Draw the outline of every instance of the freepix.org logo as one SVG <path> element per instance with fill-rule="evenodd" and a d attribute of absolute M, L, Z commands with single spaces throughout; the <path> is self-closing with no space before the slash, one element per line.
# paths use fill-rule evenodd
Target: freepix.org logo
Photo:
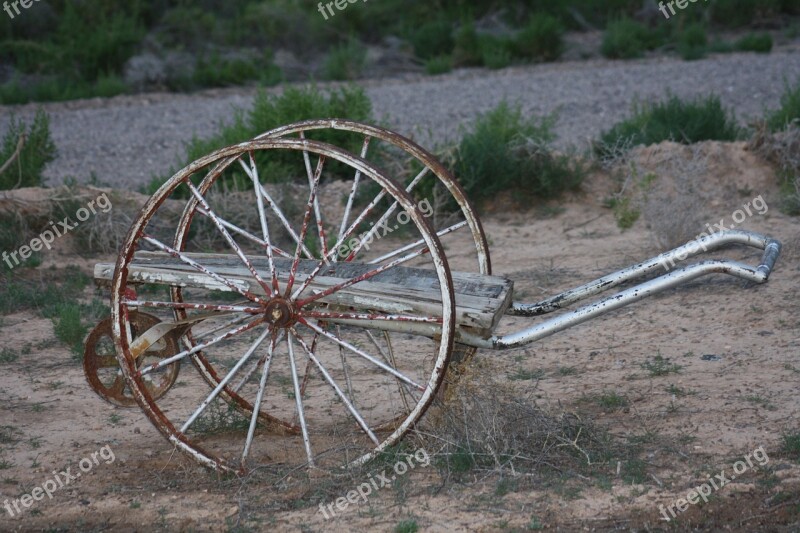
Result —
<path fill-rule="evenodd" d="M 51 500 L 56 491 L 78 481 L 83 473 L 89 473 L 94 467 L 99 465 L 102 458 L 104 464 L 109 465 L 115 461 L 115 455 L 110 446 L 106 445 L 88 456 L 81 459 L 77 464 L 76 472 L 72 473 L 73 467 L 67 467 L 62 471 L 53 470 L 53 478 L 47 480 L 40 486 L 35 487 L 29 492 L 16 499 L 4 499 L 3 506 L 10 517 L 19 516 L 24 510 L 29 508 L 37 501 L 42 501 L 46 495 Z"/>
<path fill-rule="evenodd" d="M 10 2 L 8 1 L 3 1 L 3 9 L 8 15 L 12 20 L 17 16 L 21 14 L 20 6 L 24 9 L 29 9 L 35 2 L 39 2 L 41 0 L 14 0 Z"/>
<path fill-rule="evenodd" d="M 113 207 L 111 201 L 105 192 L 95 199 L 90 201 L 87 206 L 79 208 L 75 214 L 76 223 L 68 216 L 56 224 L 50 220 L 48 229 L 44 230 L 39 236 L 33 239 L 27 244 L 12 252 L 2 251 L 2 260 L 10 270 L 19 265 L 30 258 L 34 252 L 40 251 L 44 248 L 50 250 L 55 239 L 62 237 L 79 226 L 93 215 L 97 214 L 97 208 L 103 213 L 108 213 Z"/>

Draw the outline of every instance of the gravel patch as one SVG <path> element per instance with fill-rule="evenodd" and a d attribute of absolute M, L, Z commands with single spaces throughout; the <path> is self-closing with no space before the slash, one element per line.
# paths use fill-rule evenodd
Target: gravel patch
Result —
<path fill-rule="evenodd" d="M 628 114 L 634 102 L 659 100 L 671 93 L 683 97 L 716 93 L 744 125 L 763 114 L 765 109 L 777 106 L 785 81 L 800 78 L 800 55 L 794 46 L 765 55 L 747 54 L 720 55 L 689 63 L 669 57 L 627 62 L 597 60 L 511 68 L 500 71 L 462 70 L 440 77 L 418 77 L 363 82 L 378 118 L 400 132 L 413 137 L 427 146 L 453 139 L 458 130 L 505 99 L 520 104 L 526 113 L 545 114 L 558 113 L 559 146 L 586 149 L 590 140 Z M 213 90 L 190 95 L 148 94 L 43 105 L 51 115 L 52 133 L 60 155 L 47 169 L 48 184 L 55 185 L 70 177 L 84 184 L 94 174 L 99 182 L 118 188 L 138 189 L 156 175 L 164 176 L 177 167 L 185 144 L 195 136 L 211 136 L 220 121 L 229 120 L 235 108 L 248 108 L 255 92 L 251 89 Z M 30 106 L 0 107 L 0 131 L 4 131 L 11 112 L 29 118 L 36 107 Z"/>

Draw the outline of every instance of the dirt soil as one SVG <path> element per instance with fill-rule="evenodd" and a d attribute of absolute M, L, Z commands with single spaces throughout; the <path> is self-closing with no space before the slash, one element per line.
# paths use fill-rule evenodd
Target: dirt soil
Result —
<path fill-rule="evenodd" d="M 324 500 L 309 497 L 329 480 L 313 478 L 297 483 L 262 483 L 260 478 L 220 478 L 178 454 L 137 409 L 114 408 L 92 393 L 73 354 L 55 339 L 53 323 L 30 310 L 1 317 L 2 346 L 22 355 L 0 365 L 0 531 L 393 531 L 404 520 L 414 520 L 421 531 L 518 531 L 544 529 L 565 531 L 664 530 L 796 531 L 800 526 L 800 463 L 783 451 L 783 435 L 800 431 L 800 401 L 793 391 L 800 377 L 800 220 L 780 213 L 778 189 L 771 169 L 741 144 L 706 143 L 700 150 L 702 186 L 696 195 L 705 221 L 713 225 L 723 218 L 729 228 L 734 213 L 760 195 L 768 207 L 736 226 L 781 239 L 785 248 L 770 282 L 761 286 L 718 275 L 698 280 L 518 350 L 503 352 L 479 351 L 475 362 L 524 392 L 534 390 L 540 406 L 555 412 L 577 412 L 622 441 L 642 443 L 645 474 L 632 483 L 612 464 L 602 479 L 574 477 L 566 485 L 549 483 L 502 491 L 497 476 L 474 474 L 454 482 L 433 466 L 416 469 L 403 480 L 328 520 L 318 511 L 320 501 L 332 502 L 365 480 L 346 480 Z M 691 213 L 678 201 L 668 218 L 642 207 L 643 216 L 630 229 L 622 231 L 604 201 L 620 189 L 625 162 L 613 172 L 596 172 L 581 192 L 556 205 L 511 211 L 498 201 L 483 218 L 491 249 L 493 273 L 515 280 L 515 300 L 534 302 L 659 253 L 658 238 Z M 654 189 L 639 191 L 639 199 L 662 193 L 668 203 L 675 170 L 699 159 L 673 144 L 634 153 L 638 167 L 656 174 Z M 659 512 L 724 470 L 731 483 L 714 491 L 707 504 L 693 505 L 668 523 Z M 79 477 L 11 517 L 3 505 L 35 490 L 69 467 Z M 93 263 L 114 258 L 80 258 L 65 238 L 34 274 L 47 276 L 49 267 L 75 264 L 90 275 Z M 731 248 L 709 254 L 755 264 L 761 255 L 753 249 Z M 535 320 L 508 317 L 501 331 L 516 331 Z M 80 460 L 93 457 L 100 459 L 82 473 Z M 618 407 L 598 400 L 613 396 L 624 399 Z M 459 250 L 447 250 L 457 267 Z M 741 469 L 748 454 L 753 466 Z M 665 166 L 664 159 L 685 165 Z M 95 454 L 103 448 L 114 456 Z"/>

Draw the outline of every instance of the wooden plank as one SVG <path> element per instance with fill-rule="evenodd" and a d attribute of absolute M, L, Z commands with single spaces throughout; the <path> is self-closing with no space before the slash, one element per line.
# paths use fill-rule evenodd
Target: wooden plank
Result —
<path fill-rule="evenodd" d="M 418 316 L 441 316 L 441 303 L 438 280 L 434 270 L 430 269 L 397 266 L 366 281 L 355 284 L 322 299 L 325 303 L 395 314 L 412 314 Z M 481 335 L 489 335 L 510 304 L 513 291 L 513 282 L 505 278 L 460 272 L 452 272 L 456 303 L 456 322 L 461 327 L 466 327 Z M 129 270 L 129 283 L 147 283 L 199 288 L 229 292 L 231 289 L 163 252 L 137 252 Z M 186 253 L 189 257 L 216 273 L 227 278 L 243 289 L 262 295 L 263 290 L 238 258 L 230 255 Z M 377 266 L 358 263 L 337 263 L 323 268 L 303 295 L 308 295 L 374 270 Z M 319 263 L 313 260 L 301 260 L 298 267 L 296 284 L 298 288 Z M 113 276 L 114 264 L 97 264 L 95 268 L 95 278 L 100 281 L 110 281 Z M 276 257 L 275 263 L 282 285 L 286 283 L 291 266 L 291 260 Z M 270 278 L 267 258 L 252 258 L 253 264 L 266 281 Z"/>

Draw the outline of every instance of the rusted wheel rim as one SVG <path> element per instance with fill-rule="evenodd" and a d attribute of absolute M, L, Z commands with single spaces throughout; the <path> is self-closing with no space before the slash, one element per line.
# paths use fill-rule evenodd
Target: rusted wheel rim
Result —
<path fill-rule="evenodd" d="M 452 281 L 440 241 L 411 197 L 395 182 L 364 160 L 326 144 L 303 140 L 267 139 L 229 147 L 199 160 L 175 175 L 150 199 L 131 228 L 117 264 L 112 291 L 112 312 L 115 341 L 127 360 L 124 370 L 136 400 L 153 423 L 180 449 L 206 465 L 223 470 L 242 470 L 256 454 L 278 462 L 302 449 L 305 453 L 299 462 L 334 461 L 333 452 L 347 456 L 347 463 L 363 462 L 398 441 L 428 408 L 442 380 L 453 342 L 454 312 Z M 247 298 L 250 307 L 240 324 L 220 337 L 224 340 L 256 337 L 253 343 L 246 342 L 230 362 L 209 340 L 199 340 L 209 332 L 193 327 L 186 333 L 181 358 L 203 356 L 198 366 L 214 373 L 215 390 L 200 403 L 167 405 L 155 400 L 141 381 L 151 369 L 137 370 L 130 353 L 130 340 L 123 334 L 130 307 L 124 291 L 128 281 L 128 269 L 135 251 L 144 244 L 185 261 L 190 225 L 202 215 L 222 233 L 233 251 L 254 276 L 249 291 L 231 282 L 226 288 Z M 423 244 L 366 268 L 364 275 L 311 294 L 309 285 L 326 264 L 320 260 L 314 272 L 305 271 L 305 280 L 295 276 L 301 256 L 307 253 L 306 236 L 319 232 L 318 243 L 326 243 L 320 205 L 315 200 L 325 163 L 348 167 L 379 188 L 385 212 L 366 206 L 355 219 L 355 229 L 391 210 L 390 203 L 411 222 L 407 231 Z M 276 156 L 278 152 L 299 157 L 308 176 L 308 201 L 298 216 L 302 221 L 295 233 L 296 248 L 291 255 L 271 241 L 266 231 L 260 247 L 269 258 L 271 277 L 252 266 L 248 253 L 230 236 L 234 226 L 216 213 L 208 201 L 220 176 L 234 165 L 240 165 L 253 184 L 263 229 L 267 218 L 263 201 L 279 210 L 262 185 L 256 160 L 264 156 Z M 441 296 L 441 312 L 422 317 L 335 308 L 321 300 L 401 265 L 411 265 L 432 270 Z M 259 416 L 249 418 L 243 450 L 230 454 L 224 439 L 197 430 L 218 399 L 227 400 L 223 395 L 242 397 Z M 425 335 L 408 335 L 428 352 L 412 349 L 399 355 L 409 360 L 386 358 L 378 337 L 362 326 L 332 326 L 331 320 L 376 321 L 418 324 L 438 334 L 436 343 Z M 159 210 L 178 188 L 190 192 L 174 248 L 149 234 L 150 225 Z M 273 417 L 283 406 L 274 406 L 287 398 L 295 408 L 294 427 L 300 426 L 300 436 L 269 439 L 264 449 L 254 453 L 256 429 L 264 413 L 279 423 L 286 420 L 286 413 Z M 279 381 L 277 365 L 282 356 L 289 367 L 293 388 L 286 398 L 272 397 L 262 410 L 266 381 L 258 380 L 254 390 L 247 366 L 261 370 L 262 380 L 271 375 Z M 183 316 L 194 301 L 207 312 L 216 305 L 198 300 L 196 294 L 174 289 L 172 302 L 136 301 L 136 306 L 172 307 Z M 284 253 L 293 264 L 287 280 L 277 281 L 275 265 Z M 383 422 L 404 411 L 402 422 L 393 426 L 389 435 L 376 435 Z M 319 394 L 325 388 L 334 402 L 314 403 L 306 398 Z M 390 388 L 399 390 L 393 402 L 377 402 Z M 332 366 L 342 351 L 348 351 L 351 362 L 342 357 L 342 372 Z M 376 340 L 375 354 L 367 353 L 367 339 Z M 308 361 L 302 379 L 297 356 Z M 408 411 L 402 406 L 401 398 L 407 393 L 411 399 Z M 244 372 L 244 390 L 232 385 Z M 202 178 L 196 186 L 189 179 L 196 174 Z M 323 416 L 319 412 L 329 406 L 333 413 Z M 363 381 L 355 375 L 362 370 L 368 377 Z M 167 399 L 180 403 L 182 398 L 171 395 Z M 380 380 L 388 381 L 392 387 L 380 386 Z M 319 379 L 310 378 L 312 366 Z M 252 233 L 246 241 L 260 240 Z M 313 411 L 302 408 L 307 400 Z M 316 171 L 308 164 L 314 158 Z M 323 245 L 320 254 L 329 257 Z"/>
<path fill-rule="evenodd" d="M 487 239 L 476 211 L 469 201 L 459 183 L 436 157 L 409 139 L 386 129 L 349 120 L 329 119 L 305 121 L 281 127 L 258 136 L 256 140 L 274 138 L 302 138 L 329 130 L 354 134 L 350 143 L 362 158 L 375 154 L 376 161 L 370 162 L 406 188 L 411 187 L 410 192 L 439 189 L 439 195 L 450 196 L 456 205 L 449 205 L 446 199 L 438 201 L 446 206 L 447 215 L 428 217 L 438 232 L 443 245 L 458 249 L 463 258 L 457 270 L 471 271 L 491 275 L 491 264 Z M 206 359 L 202 351 L 193 356 L 193 362 L 212 388 L 218 385 L 220 378 Z M 224 390 L 220 396 L 228 403 L 246 414 L 252 413 L 252 405 L 233 391 Z M 282 421 L 261 413 L 263 421 L 279 433 L 299 432 L 299 428 L 290 421 Z M 196 214 L 185 209 L 174 244 L 175 249 L 180 249 L 187 237 L 189 221 Z M 468 365 L 477 349 L 461 344 L 458 349 L 460 367 Z M 443 385 L 443 389 L 456 384 L 457 373 L 448 373 Z M 173 302 L 183 302 L 181 288 L 172 290 Z M 381 333 L 382 341 L 388 346 L 392 345 L 390 333 Z M 186 317 L 185 310 L 175 310 L 176 319 L 180 320 Z M 428 169 L 427 175 L 419 179 L 417 170 Z M 413 172 L 406 170 L 412 166 L 419 166 Z M 350 261 L 356 258 L 341 258 Z"/>
<path fill-rule="evenodd" d="M 112 404 L 123 407 L 132 407 L 138 405 L 127 386 L 116 355 L 114 351 L 112 323 L 110 317 L 100 322 L 90 333 L 85 343 L 83 365 L 85 376 L 91 387 L 100 397 Z M 167 366 L 145 382 L 152 397 L 157 400 L 164 396 L 176 382 L 181 364 L 177 362 Z M 174 336 L 168 334 L 137 360 L 138 367 L 164 359 L 178 352 L 178 342 Z M 130 325 L 134 338 L 161 322 L 159 318 L 145 313 L 137 312 L 130 314 Z"/>

